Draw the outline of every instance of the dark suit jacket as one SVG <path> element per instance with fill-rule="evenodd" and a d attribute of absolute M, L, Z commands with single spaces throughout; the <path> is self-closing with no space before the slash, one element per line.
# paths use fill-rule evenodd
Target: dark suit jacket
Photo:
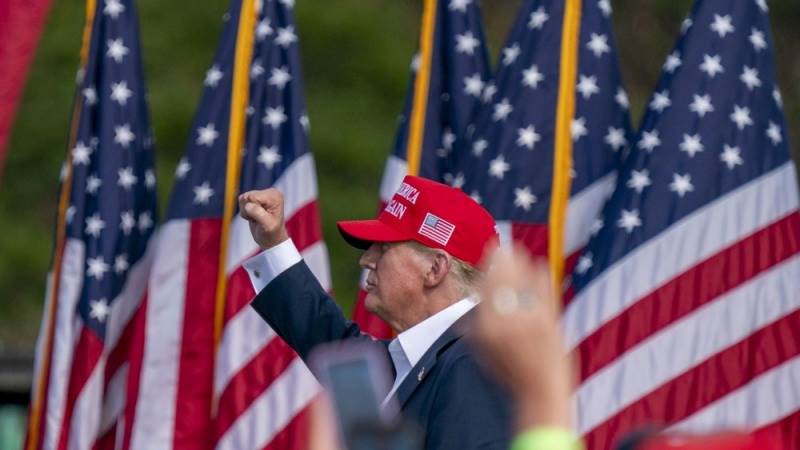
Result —
<path fill-rule="evenodd" d="M 467 313 L 437 340 L 414 367 L 398 388 L 396 395 L 404 416 L 422 426 L 426 435 L 424 449 L 431 450 L 509 449 L 511 434 L 511 411 L 507 394 L 485 375 L 478 365 L 460 330 L 471 313 Z M 306 361 L 312 349 L 319 344 L 346 339 L 372 340 L 364 335 L 356 324 L 345 319 L 340 309 L 321 287 L 305 263 L 301 261 L 278 276 L 263 289 L 252 302 L 252 306 L 295 351 Z M 380 346 L 391 364 L 385 341 L 381 341 Z"/>

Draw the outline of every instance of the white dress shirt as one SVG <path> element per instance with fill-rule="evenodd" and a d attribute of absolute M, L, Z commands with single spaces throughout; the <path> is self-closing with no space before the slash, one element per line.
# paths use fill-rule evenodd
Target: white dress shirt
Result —
<path fill-rule="evenodd" d="M 388 346 L 389 353 L 396 372 L 396 376 L 394 384 L 384 403 L 393 395 L 411 370 L 439 337 L 460 318 L 475 306 L 475 301 L 468 297 L 449 306 L 399 334 Z M 245 261 L 243 265 L 249 276 L 255 292 L 259 292 L 276 277 L 302 259 L 292 240 L 288 239 L 280 244 L 264 251 Z"/>

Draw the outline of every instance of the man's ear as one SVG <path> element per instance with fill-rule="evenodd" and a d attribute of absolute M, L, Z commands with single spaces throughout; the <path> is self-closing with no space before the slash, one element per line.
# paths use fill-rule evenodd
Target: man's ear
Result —
<path fill-rule="evenodd" d="M 435 252 L 430 259 L 430 265 L 424 277 L 424 284 L 426 288 L 432 288 L 437 286 L 443 282 L 450 270 L 450 260 L 447 255 L 441 252 Z"/>

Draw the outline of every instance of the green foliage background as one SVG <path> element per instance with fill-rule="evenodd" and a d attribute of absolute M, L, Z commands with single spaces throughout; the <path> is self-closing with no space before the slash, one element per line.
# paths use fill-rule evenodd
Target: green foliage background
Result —
<path fill-rule="evenodd" d="M 375 213 L 380 176 L 393 139 L 396 118 L 401 109 L 408 78 L 409 61 L 416 48 L 421 0 L 297 0 L 295 9 L 303 63 L 306 96 L 311 124 L 311 144 L 317 161 L 324 232 L 330 250 L 335 292 L 345 311 L 351 310 L 358 278 L 357 251 L 344 245 L 333 225 L 337 219 L 367 217 Z M 83 0 L 54 0 L 12 133 L 4 176 L 0 183 L 0 345 L 31 349 L 38 330 L 47 269 L 50 259 L 58 173 L 64 154 L 85 8 Z M 158 184 L 162 210 L 166 207 L 175 167 L 191 134 L 189 127 L 201 91 L 204 74 L 212 59 L 227 1 L 180 1 L 138 0 L 145 66 L 156 143 Z M 631 97 L 634 122 L 638 121 L 682 20 L 691 7 L 691 0 L 613 0 L 616 35 L 626 87 Z M 800 14 L 798 0 L 774 0 L 770 2 L 773 31 L 777 46 L 779 78 L 790 128 L 790 143 L 800 139 Z M 494 62 L 497 58 L 521 0 L 482 0 L 483 14 Z"/>

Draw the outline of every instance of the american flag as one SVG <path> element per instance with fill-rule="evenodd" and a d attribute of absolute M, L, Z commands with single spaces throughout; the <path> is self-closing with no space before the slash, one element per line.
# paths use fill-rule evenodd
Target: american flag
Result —
<path fill-rule="evenodd" d="M 523 3 L 517 20 L 507 40 L 495 78 L 496 91 L 485 95 L 486 104 L 479 112 L 467 148 L 459 153 L 458 176 L 461 188 L 486 207 L 495 217 L 502 240 L 522 242 L 534 255 L 548 255 L 549 225 L 557 132 L 556 120 L 558 103 L 563 100 L 558 88 L 566 75 L 560 71 L 562 54 L 561 43 L 567 2 L 551 0 L 531 0 Z M 627 97 L 623 89 L 612 32 L 611 9 L 608 1 L 583 2 L 578 30 L 576 76 L 569 88 L 574 96 L 575 112 L 568 131 L 572 147 L 571 191 L 567 209 L 564 254 L 572 264 L 577 253 L 588 240 L 594 223 L 603 203 L 613 189 L 617 169 L 631 136 Z"/>
<path fill-rule="evenodd" d="M 194 121 L 186 154 L 178 164 L 175 184 L 150 284 L 145 353 L 131 448 L 209 448 L 224 449 L 305 448 L 307 408 L 321 388 L 299 358 L 248 305 L 255 293 L 240 263 L 258 251 L 245 222 L 235 216 L 230 226 L 227 249 L 222 256 L 225 197 L 234 193 L 226 192 L 226 168 L 230 152 L 245 148 L 241 160 L 241 174 L 234 185 L 239 192 L 273 186 L 284 192 L 288 232 L 323 286 L 330 289 L 327 251 L 321 236 L 314 162 L 308 147 L 309 124 L 303 95 L 297 32 L 293 18 L 292 0 L 233 0 L 225 17 L 226 23 L 213 64 L 206 73 L 204 93 Z M 249 97 L 241 112 L 246 122 L 243 146 L 232 146 L 230 137 L 234 78 L 238 39 L 248 32 L 252 35 L 252 58 L 246 62 L 244 78 L 249 80 Z M 219 266 L 223 265 L 226 282 L 221 336 L 216 349 L 213 335 Z M 248 27 L 247 8 L 257 8 Z"/>
<path fill-rule="evenodd" d="M 465 136 L 481 98 L 487 90 L 491 91 L 488 54 L 477 0 L 424 0 L 419 50 L 411 62 L 412 74 L 403 112 L 399 118 L 399 123 L 392 154 L 388 157 L 381 182 L 379 211 L 389 201 L 406 174 L 417 175 L 439 181 L 453 182 L 454 150 Z M 384 322 L 364 309 L 363 303 L 366 293 L 362 288 L 365 278 L 363 274 L 353 318 L 365 332 L 377 337 L 387 338 L 392 336 L 391 328 Z"/>
<path fill-rule="evenodd" d="M 37 344 L 36 367 L 27 449 L 110 448 L 125 434 L 121 419 L 126 405 L 125 396 L 135 332 L 141 325 L 146 284 L 152 260 L 156 214 L 156 183 L 153 167 L 152 140 L 143 80 L 136 11 L 133 0 L 108 0 L 87 11 L 87 26 L 70 138 L 71 148 L 63 169 L 55 255 L 50 276 L 41 333 Z"/>
<path fill-rule="evenodd" d="M 662 76 L 652 96 L 630 156 L 620 173 L 620 182 L 602 213 L 602 226 L 589 243 L 582 258 L 584 269 L 573 275 L 574 298 L 565 309 L 564 320 L 570 346 L 579 350 L 581 383 L 577 391 L 578 428 L 591 449 L 606 449 L 625 432 L 651 422 L 687 431 L 745 427 L 784 434 L 789 449 L 800 446 L 800 275 L 800 216 L 795 168 L 790 158 L 780 95 L 775 80 L 775 64 L 766 1 L 724 1 L 700 0 L 683 23 L 681 36 L 664 64 Z"/>

